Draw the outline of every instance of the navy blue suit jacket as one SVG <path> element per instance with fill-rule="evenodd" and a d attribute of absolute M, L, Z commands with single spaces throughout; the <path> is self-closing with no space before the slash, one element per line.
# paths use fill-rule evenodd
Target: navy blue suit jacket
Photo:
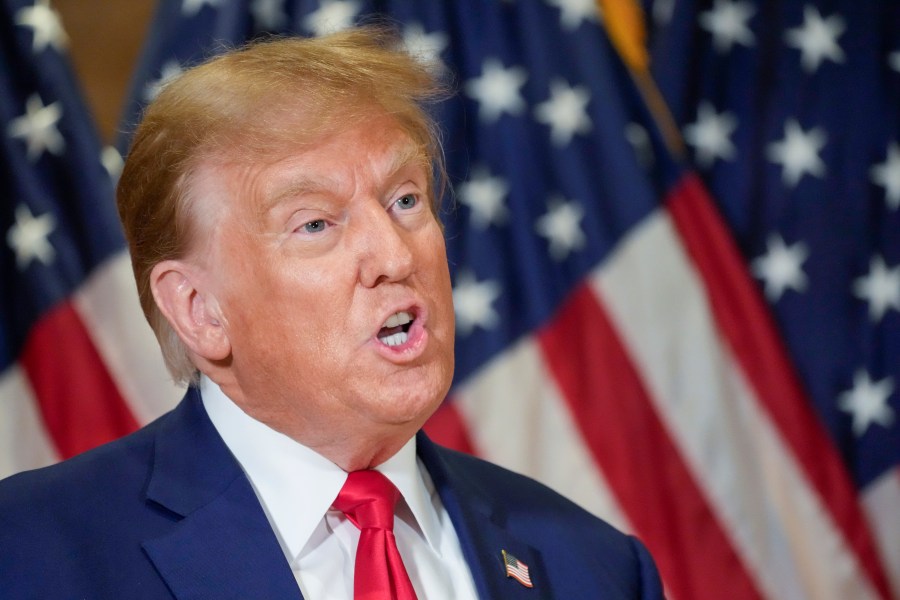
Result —
<path fill-rule="evenodd" d="M 176 409 L 134 434 L 54 466 L 17 475 L 0 482 L 0 598 L 10 600 L 24 598 L 193 598 L 296 599 L 301 597 L 285 557 L 247 478 L 212 425 L 195 390 L 191 390 Z M 624 535 L 542 485 L 478 459 L 441 448 L 420 434 L 417 449 L 453 522 L 481 599 L 653 599 L 663 597 L 657 572 L 650 555 L 637 539 Z M 529 566 L 534 588 L 530 590 L 506 575 L 500 550 L 505 550 Z"/>

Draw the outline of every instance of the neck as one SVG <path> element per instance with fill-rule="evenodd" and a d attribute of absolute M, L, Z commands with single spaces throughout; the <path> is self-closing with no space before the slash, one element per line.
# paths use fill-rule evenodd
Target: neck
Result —
<path fill-rule="evenodd" d="M 214 377 L 207 375 L 231 401 L 236 406 L 248 416 L 314 451 L 348 472 L 375 468 L 390 459 L 414 436 L 424 423 L 424 417 L 421 422 L 385 423 L 375 423 L 349 415 L 326 424 L 314 419 L 309 421 L 305 412 L 292 405 L 279 406 L 270 402 L 253 402 L 233 379 L 221 378 L 218 382 Z"/>
<path fill-rule="evenodd" d="M 405 439 L 383 443 L 378 447 L 371 445 L 359 445 L 355 448 L 337 447 L 321 447 L 309 446 L 315 451 L 336 464 L 345 471 L 349 472 L 369 469 L 373 469 L 387 461 L 399 451 L 410 438 L 406 437 Z"/>

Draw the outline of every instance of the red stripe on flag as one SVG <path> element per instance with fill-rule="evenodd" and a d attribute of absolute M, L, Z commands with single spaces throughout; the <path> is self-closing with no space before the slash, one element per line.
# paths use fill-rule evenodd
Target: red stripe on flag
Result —
<path fill-rule="evenodd" d="M 424 429 L 428 436 L 435 442 L 446 447 L 470 454 L 476 454 L 475 447 L 469 434 L 468 429 L 452 397 L 449 397 L 444 402 L 425 424 Z"/>
<path fill-rule="evenodd" d="M 585 441 L 636 531 L 653 553 L 668 590 L 674 597 L 688 599 L 756 599 L 761 595 L 685 463 L 656 412 L 640 378 L 605 310 L 587 286 L 582 286 L 567 300 L 558 316 L 539 332 L 538 339 L 543 354 L 579 426 Z"/>
<path fill-rule="evenodd" d="M 138 425 L 115 385 L 77 313 L 69 302 L 64 302 L 45 315 L 31 331 L 19 362 L 27 374 L 36 397 L 46 427 L 62 458 L 67 458 L 135 430 Z"/>
<path fill-rule="evenodd" d="M 840 457 L 805 393 L 760 292 L 749 276 L 744 261 L 699 179 L 692 174 L 683 178 L 671 193 L 667 205 L 688 253 L 703 279 L 715 320 L 753 389 L 795 455 L 878 591 L 885 598 L 891 597 L 886 575 L 861 509 L 856 491 Z"/>

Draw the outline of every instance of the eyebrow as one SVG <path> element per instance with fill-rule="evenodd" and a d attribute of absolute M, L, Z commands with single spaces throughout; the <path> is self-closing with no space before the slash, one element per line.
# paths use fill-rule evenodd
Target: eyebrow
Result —
<path fill-rule="evenodd" d="M 427 169 L 429 162 L 426 154 L 419 145 L 411 143 L 404 146 L 403 150 L 395 153 L 388 170 L 388 177 L 391 177 L 410 165 L 417 165 Z"/>
<path fill-rule="evenodd" d="M 292 182 L 286 187 L 282 187 L 277 193 L 265 196 L 259 206 L 258 211 L 262 214 L 267 213 L 280 204 L 286 199 L 293 197 L 315 192 L 331 187 L 327 178 L 319 178 L 303 177 Z"/>
<path fill-rule="evenodd" d="M 264 214 L 270 211 L 285 199 L 334 187 L 327 175 L 323 176 L 312 175 L 298 178 L 285 187 L 281 188 L 277 193 L 264 197 L 259 207 L 260 213 Z M 412 143 L 404 145 L 402 149 L 394 153 L 388 166 L 386 180 L 392 177 L 402 170 L 412 165 L 417 165 L 424 168 L 427 174 L 429 162 L 426 154 L 419 145 Z"/>

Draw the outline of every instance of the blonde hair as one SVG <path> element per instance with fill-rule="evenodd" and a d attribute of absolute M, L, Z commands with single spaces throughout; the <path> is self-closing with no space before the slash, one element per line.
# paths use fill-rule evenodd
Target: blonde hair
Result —
<path fill-rule="evenodd" d="M 187 349 L 154 302 L 150 282 L 151 271 L 158 262 L 185 257 L 196 230 L 190 186 L 195 169 L 211 160 L 256 163 L 288 146 L 310 142 L 322 134 L 355 125 L 377 110 L 390 114 L 421 151 L 435 175 L 430 192 L 435 213 L 445 185 L 445 172 L 436 126 L 425 110 L 426 104 L 446 97 L 445 90 L 424 65 L 405 52 L 392 32 L 382 27 L 363 27 L 318 38 L 281 38 L 255 43 L 221 55 L 187 71 L 165 86 L 154 102 L 147 107 L 136 131 L 117 189 L 118 209 L 129 247 L 142 309 L 157 337 L 169 372 L 178 383 L 196 383 L 197 371 Z"/>

